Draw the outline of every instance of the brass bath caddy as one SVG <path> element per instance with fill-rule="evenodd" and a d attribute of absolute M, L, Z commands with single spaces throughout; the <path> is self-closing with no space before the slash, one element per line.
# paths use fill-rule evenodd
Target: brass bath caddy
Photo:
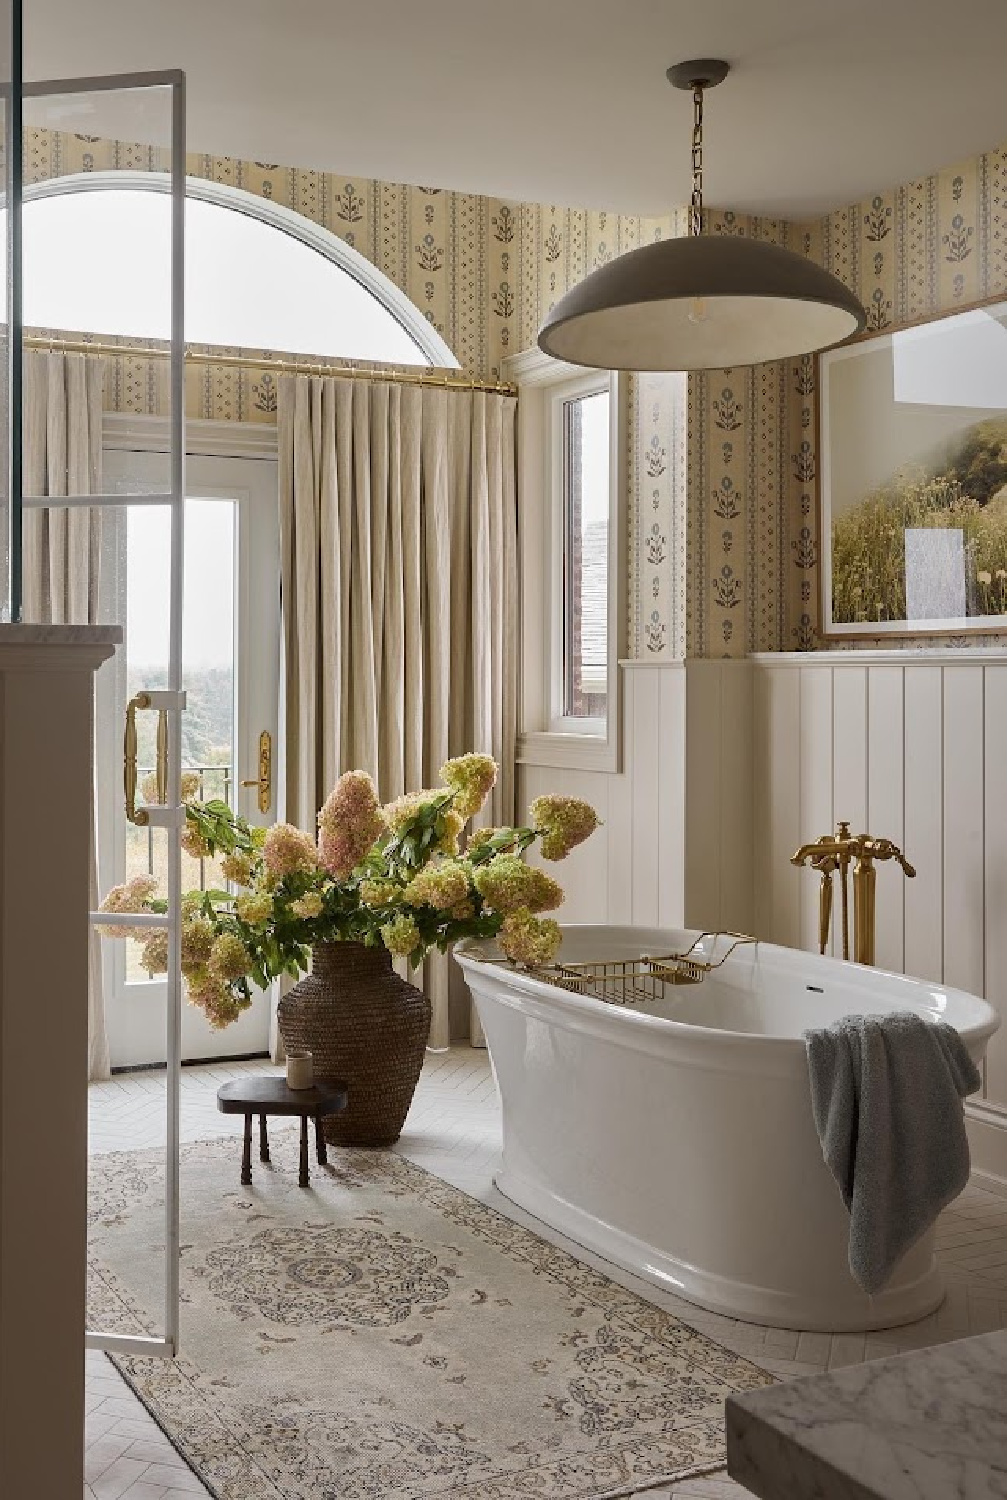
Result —
<path fill-rule="evenodd" d="M 558 963 L 534 967 L 526 971 L 542 981 L 571 992 L 592 997 L 614 1005 L 632 1005 L 664 998 L 667 987 L 700 983 L 710 973 L 719 968 L 741 944 L 757 944 L 758 940 L 750 935 L 734 932 L 703 932 L 685 951 L 657 956 L 643 955 L 631 959 Z M 715 952 L 719 938 L 730 939 L 730 946 L 717 959 L 709 959 L 696 952 L 707 938 L 713 938 Z"/>

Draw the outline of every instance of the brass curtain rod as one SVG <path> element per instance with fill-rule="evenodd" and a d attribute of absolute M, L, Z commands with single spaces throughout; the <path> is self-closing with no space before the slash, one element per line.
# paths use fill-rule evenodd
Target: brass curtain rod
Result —
<path fill-rule="evenodd" d="M 185 346 L 185 360 L 189 363 L 325 376 L 331 375 L 354 380 L 386 380 L 392 383 L 474 391 L 513 396 L 519 394 L 516 384 L 457 375 L 447 371 L 434 373 L 415 370 L 402 371 L 392 368 L 359 368 L 352 362 L 341 364 L 321 361 L 291 360 L 275 357 L 215 353 Z M 168 358 L 171 352 L 166 348 L 72 340 L 25 334 L 22 342 L 26 348 L 99 355 L 111 357 Z"/>

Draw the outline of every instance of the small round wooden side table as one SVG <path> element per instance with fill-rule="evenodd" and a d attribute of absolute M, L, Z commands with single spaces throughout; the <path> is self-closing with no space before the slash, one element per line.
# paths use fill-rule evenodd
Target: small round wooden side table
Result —
<path fill-rule="evenodd" d="M 299 1185 L 304 1188 L 309 1187 L 308 1154 L 308 1119 L 314 1119 L 318 1163 L 325 1166 L 327 1157 L 323 1126 L 324 1117 L 339 1113 L 347 1106 L 348 1092 L 344 1083 L 316 1084 L 307 1089 L 291 1090 L 283 1077 L 255 1075 L 221 1085 L 217 1095 L 218 1110 L 223 1114 L 244 1114 L 244 1143 L 241 1174 L 241 1184 L 251 1185 L 251 1165 L 252 1115 L 258 1113 L 260 1124 L 260 1161 L 270 1162 L 267 1129 L 267 1115 L 301 1117 Z"/>

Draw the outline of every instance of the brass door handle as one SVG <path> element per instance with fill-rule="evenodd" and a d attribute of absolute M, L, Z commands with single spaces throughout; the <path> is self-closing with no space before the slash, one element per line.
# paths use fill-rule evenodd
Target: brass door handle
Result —
<path fill-rule="evenodd" d="M 242 780 L 241 787 L 258 787 L 258 808 L 261 813 L 268 813 L 271 803 L 272 765 L 272 745 L 271 736 L 268 731 L 263 731 L 259 738 L 258 778 L 250 780 Z"/>
<path fill-rule="evenodd" d="M 136 711 L 151 708 L 152 702 L 149 692 L 141 692 L 130 700 L 126 708 L 124 739 L 124 785 L 126 818 L 136 826 L 148 826 L 149 816 L 145 810 L 136 808 L 137 766 L 138 754 L 136 724 Z M 164 804 L 167 800 L 168 766 L 168 737 L 167 710 L 161 709 L 158 716 L 156 767 L 157 797 L 159 803 Z"/>

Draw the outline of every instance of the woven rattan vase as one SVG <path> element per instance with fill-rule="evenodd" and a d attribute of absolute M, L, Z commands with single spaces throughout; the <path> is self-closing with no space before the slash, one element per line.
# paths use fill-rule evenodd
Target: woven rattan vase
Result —
<path fill-rule="evenodd" d="M 319 943 L 313 951 L 313 970 L 279 1001 L 278 1026 L 286 1048 L 310 1050 L 316 1083 L 344 1081 L 349 1097 L 345 1112 L 325 1119 L 324 1134 L 329 1144 L 387 1146 L 398 1140 L 419 1078 L 431 1022 L 430 999 L 399 976 L 392 967 L 390 954 L 382 947 L 369 948 L 354 942 Z"/>

